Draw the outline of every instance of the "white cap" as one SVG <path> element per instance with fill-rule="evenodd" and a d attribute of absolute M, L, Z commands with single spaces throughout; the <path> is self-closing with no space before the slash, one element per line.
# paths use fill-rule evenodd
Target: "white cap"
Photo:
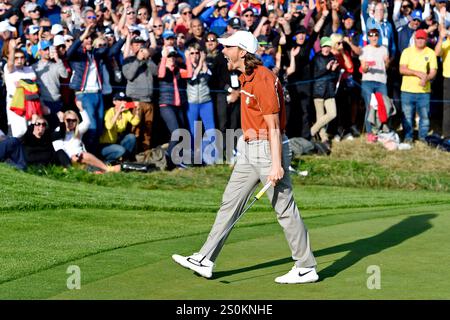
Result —
<path fill-rule="evenodd" d="M 71 35 L 67 34 L 63 36 L 63 37 L 65 41 L 69 40 L 73 40 L 75 38 Z"/>
<path fill-rule="evenodd" d="M 55 46 L 65 45 L 65 40 L 63 35 L 55 35 L 53 39 L 53 46 L 57 47 Z"/>
<path fill-rule="evenodd" d="M 28 33 L 30 34 L 34 34 L 38 33 L 38 32 L 40 29 L 41 28 L 37 25 L 32 25 L 28 26 Z"/>
<path fill-rule="evenodd" d="M 16 28 L 10 25 L 11 24 L 7 21 L 5 20 L 0 22 L 0 32 L 7 32 L 5 31 L 15 32 L 16 30 Z"/>
<path fill-rule="evenodd" d="M 163 1 L 164 0 L 155 0 L 155 5 L 158 6 L 162 6 L 160 7 L 164 6 Z"/>
<path fill-rule="evenodd" d="M 255 54 L 258 48 L 258 42 L 256 38 L 251 32 L 245 31 L 236 31 L 234 34 L 227 38 L 220 38 L 219 37 L 218 42 L 225 46 L 236 46 L 252 54 Z"/>
<path fill-rule="evenodd" d="M 59 33 L 64 31 L 63 26 L 60 24 L 54 24 L 51 29 L 51 34 L 54 35 L 60 34 Z"/>
<path fill-rule="evenodd" d="M 29 3 L 25 6 L 25 11 L 28 12 L 34 11 L 35 9 L 39 7 L 39 5 L 35 3 L 31 2 Z"/>

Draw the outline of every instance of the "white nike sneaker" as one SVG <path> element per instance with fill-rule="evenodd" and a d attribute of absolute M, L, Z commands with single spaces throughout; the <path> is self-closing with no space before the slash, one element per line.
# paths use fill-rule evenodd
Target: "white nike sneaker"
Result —
<path fill-rule="evenodd" d="M 294 265 L 294 267 L 286 274 L 275 279 L 275 282 L 283 284 L 290 284 L 307 283 L 316 282 L 319 278 L 315 268 L 301 268 Z"/>
<path fill-rule="evenodd" d="M 190 269 L 194 271 L 200 275 L 206 278 L 212 278 L 212 272 L 214 265 L 214 263 L 199 253 L 195 253 L 192 255 L 187 257 L 176 254 L 172 255 L 173 260 L 182 266 L 186 268 Z"/>

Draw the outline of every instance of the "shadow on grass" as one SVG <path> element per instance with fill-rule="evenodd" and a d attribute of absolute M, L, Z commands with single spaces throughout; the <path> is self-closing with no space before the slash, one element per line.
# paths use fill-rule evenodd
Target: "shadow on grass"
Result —
<path fill-rule="evenodd" d="M 319 272 L 320 281 L 333 277 L 342 271 L 352 266 L 362 259 L 371 255 L 379 253 L 386 249 L 396 246 L 407 240 L 416 236 L 424 232 L 432 227 L 430 220 L 438 216 L 435 214 L 423 214 L 409 217 L 394 225 L 382 232 L 374 236 L 335 246 L 319 250 L 314 252 L 315 257 L 319 257 L 342 252 L 348 252 L 345 256 L 337 260 L 332 264 Z M 236 274 L 275 266 L 293 262 L 290 257 L 275 260 L 243 268 L 226 271 L 218 272 L 214 274 L 214 279 L 220 278 Z"/>

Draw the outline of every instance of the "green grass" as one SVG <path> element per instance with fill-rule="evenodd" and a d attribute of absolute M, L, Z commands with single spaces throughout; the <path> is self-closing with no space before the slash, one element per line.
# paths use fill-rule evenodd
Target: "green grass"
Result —
<path fill-rule="evenodd" d="M 201 246 L 212 224 L 231 169 L 225 166 L 169 172 L 156 172 L 149 174 L 115 174 L 98 176 L 74 168 L 65 173 L 60 168 L 32 169 L 26 174 L 0 164 L 0 204 L 0 299 L 282 299 L 359 299 L 450 298 L 445 282 L 438 280 L 450 277 L 446 262 L 450 254 L 450 247 L 446 242 L 450 221 L 450 195 L 446 190 L 447 171 L 437 174 L 433 183 L 415 183 L 412 187 L 400 188 L 405 182 L 400 174 L 375 165 L 375 169 L 360 162 L 353 164 L 351 160 L 309 157 L 299 168 L 309 170 L 309 177 L 293 177 L 296 201 L 309 228 L 322 282 L 307 286 L 276 286 L 272 278 L 287 271 L 292 264 L 283 234 L 266 198 L 256 204 L 237 225 L 218 260 L 215 278 L 210 281 L 200 278 L 174 264 L 169 256 L 174 253 L 190 254 Z M 361 177 L 372 169 L 398 178 L 395 188 L 384 182 L 375 187 Z M 366 285 L 368 265 L 379 265 L 382 273 L 382 290 L 369 290 Z M 82 289 L 71 291 L 66 286 L 68 265 L 79 265 L 82 273 Z M 329 185 L 319 184 L 327 178 L 324 172 L 333 173 Z M 416 276 L 425 270 L 434 270 L 424 278 Z M 428 173 L 412 172 L 426 180 Z M 353 181 L 362 181 L 355 186 Z"/>

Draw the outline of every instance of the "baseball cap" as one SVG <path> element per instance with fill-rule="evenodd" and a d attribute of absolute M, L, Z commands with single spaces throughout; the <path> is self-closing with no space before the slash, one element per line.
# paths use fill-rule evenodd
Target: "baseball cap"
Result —
<path fill-rule="evenodd" d="M 35 3 L 29 2 L 31 3 L 28 3 L 25 7 L 25 11 L 27 12 L 31 12 L 40 7 L 39 6 L 39 5 Z"/>
<path fill-rule="evenodd" d="M 170 30 L 165 30 L 162 35 L 163 38 L 165 39 L 172 38 L 176 38 L 176 36 L 174 32 Z"/>
<path fill-rule="evenodd" d="M 300 33 L 305 33 L 305 34 L 307 33 L 307 29 L 302 25 L 301 25 L 295 30 L 294 35 L 296 35 Z"/>
<path fill-rule="evenodd" d="M 247 12 L 251 12 L 251 13 L 255 14 L 255 13 L 251 7 L 248 7 L 242 11 L 241 16 L 244 16 Z"/>
<path fill-rule="evenodd" d="M 39 49 L 41 50 L 45 50 L 51 46 L 52 45 L 50 41 L 45 40 L 41 40 L 39 43 Z"/>
<path fill-rule="evenodd" d="M 126 95 L 124 92 L 118 92 L 116 93 L 115 93 L 113 97 L 113 101 L 115 100 L 126 101 L 130 101 L 132 100 L 128 97 Z"/>
<path fill-rule="evenodd" d="M 320 41 L 320 46 L 323 47 L 327 46 L 331 47 L 332 45 L 332 41 L 330 37 L 322 37 Z"/>
<path fill-rule="evenodd" d="M 242 28 L 242 24 L 241 20 L 237 17 L 234 17 L 229 20 L 228 25 L 232 27 L 233 29 L 237 29 L 238 30 Z"/>
<path fill-rule="evenodd" d="M 60 24 L 54 24 L 51 29 L 51 33 L 52 35 L 56 35 L 64 31 L 63 26 Z"/>
<path fill-rule="evenodd" d="M 29 34 L 35 34 L 39 32 L 40 28 L 38 25 L 31 25 L 26 29 L 26 33 Z"/>
<path fill-rule="evenodd" d="M 71 40 L 75 39 L 72 37 L 74 36 L 72 36 L 68 34 L 67 34 L 62 37 L 64 37 L 64 41 Z"/>
<path fill-rule="evenodd" d="M 131 41 L 131 43 L 143 43 L 147 42 L 142 38 L 143 37 L 138 36 L 134 37 Z"/>
<path fill-rule="evenodd" d="M 437 0 L 438 4 L 439 3 L 447 2 L 447 0 Z"/>
<path fill-rule="evenodd" d="M 411 13 L 411 17 L 414 21 L 416 19 L 422 21 L 422 12 L 419 10 L 415 10 Z"/>
<path fill-rule="evenodd" d="M 344 14 L 343 19 L 345 20 L 349 18 L 353 20 L 355 20 L 355 18 L 353 14 L 349 11 L 348 11 Z"/>
<path fill-rule="evenodd" d="M 255 36 L 251 32 L 239 30 L 234 33 L 234 34 L 227 38 L 218 38 L 218 42 L 225 46 L 236 46 L 252 54 L 255 54 L 258 48 L 258 42 Z"/>
<path fill-rule="evenodd" d="M 5 20 L 0 22 L 0 32 L 10 31 L 11 32 L 15 32 L 16 30 L 16 28 L 10 25 L 8 21 Z"/>
<path fill-rule="evenodd" d="M 53 45 L 56 47 L 61 45 L 65 45 L 65 40 L 63 35 L 55 35 L 55 37 L 53 39 Z"/>
<path fill-rule="evenodd" d="M 424 29 L 420 29 L 415 32 L 415 38 L 418 39 L 428 39 L 428 34 Z"/>

